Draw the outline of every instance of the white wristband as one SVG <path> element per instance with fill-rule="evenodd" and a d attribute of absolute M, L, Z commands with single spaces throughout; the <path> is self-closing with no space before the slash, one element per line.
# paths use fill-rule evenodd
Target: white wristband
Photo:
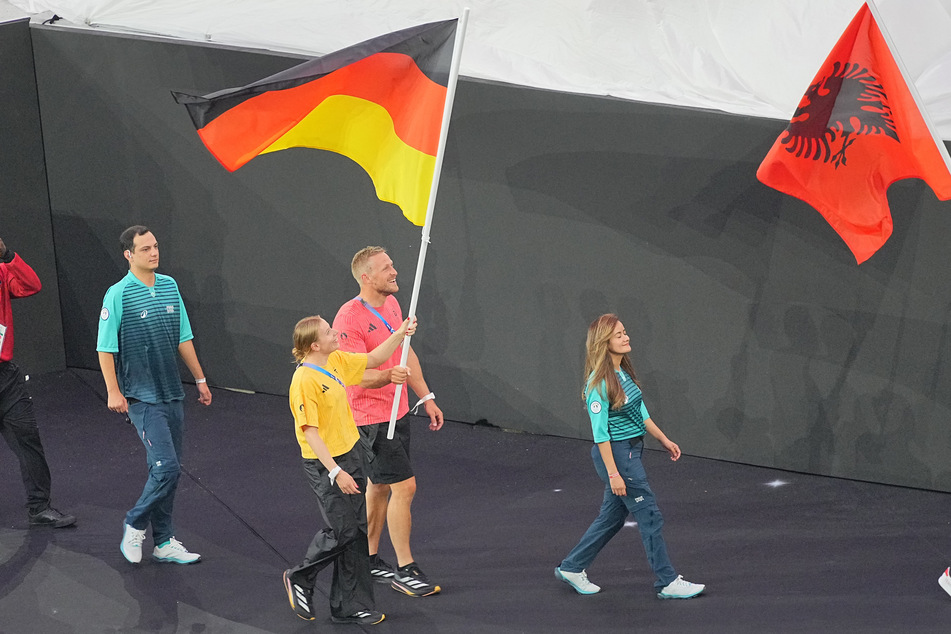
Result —
<path fill-rule="evenodd" d="M 195 379 L 195 383 L 198 384 L 206 383 L 207 379 L 205 378 L 201 378 L 199 379 Z"/>
<path fill-rule="evenodd" d="M 339 465 L 329 472 L 329 478 L 332 484 L 336 483 L 335 482 L 335 479 L 341 470 L 341 468 Z"/>
<path fill-rule="evenodd" d="M 434 393 L 431 392 L 419 399 L 419 401 L 413 406 L 412 413 L 415 415 L 418 409 L 424 402 L 435 399 Z"/>

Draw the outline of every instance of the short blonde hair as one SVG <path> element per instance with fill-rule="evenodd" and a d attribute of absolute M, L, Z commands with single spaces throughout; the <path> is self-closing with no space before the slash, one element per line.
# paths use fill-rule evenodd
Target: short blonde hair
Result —
<path fill-rule="evenodd" d="M 367 273 L 369 268 L 369 261 L 372 257 L 381 253 L 386 253 L 386 248 L 379 246 L 367 246 L 357 252 L 352 259 L 351 271 L 354 278 L 360 285 L 362 274 Z"/>
<path fill-rule="evenodd" d="M 293 334 L 293 344 L 292 353 L 297 363 L 301 363 L 310 351 L 311 345 L 319 339 L 319 333 L 320 323 L 325 320 L 319 315 L 314 315 L 300 320 L 295 326 Z"/>

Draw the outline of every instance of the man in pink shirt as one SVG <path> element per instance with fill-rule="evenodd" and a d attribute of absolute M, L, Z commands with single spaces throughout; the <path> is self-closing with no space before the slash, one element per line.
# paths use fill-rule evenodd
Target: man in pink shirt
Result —
<path fill-rule="evenodd" d="M 407 390 L 402 390 L 395 433 L 392 441 L 386 438 L 395 390 L 389 375 L 391 369 L 399 365 L 401 348 L 375 370 L 368 370 L 359 386 L 348 386 L 347 394 L 366 454 L 368 481 L 366 496 L 369 547 L 372 576 L 379 582 L 390 583 L 393 588 L 410 596 L 428 596 L 438 593 L 441 588 L 430 581 L 415 562 L 410 546 L 411 506 L 416 489 L 416 481 L 410 461 L 410 427 Z M 396 282 L 397 272 L 383 247 L 366 247 L 355 254 L 350 269 L 360 288 L 359 295 L 342 306 L 334 319 L 333 328 L 339 332 L 340 349 L 349 352 L 370 352 L 387 339 L 403 321 L 401 308 L 393 295 L 399 288 Z M 410 372 L 406 382 L 416 394 L 430 419 L 430 430 L 437 431 L 443 426 L 443 415 L 426 383 L 416 353 L 410 348 L 407 363 Z M 379 542 L 385 522 L 389 524 L 389 535 L 397 557 L 396 569 L 378 556 Z"/>
<path fill-rule="evenodd" d="M 32 400 L 25 386 L 25 377 L 13 359 L 14 340 L 11 299 L 31 296 L 41 290 L 41 282 L 32 268 L 0 240 L 0 432 L 18 459 L 27 496 L 27 506 L 30 525 L 60 528 L 73 525 L 77 521 L 74 516 L 62 513 L 50 506 L 51 477 L 34 414 Z"/>

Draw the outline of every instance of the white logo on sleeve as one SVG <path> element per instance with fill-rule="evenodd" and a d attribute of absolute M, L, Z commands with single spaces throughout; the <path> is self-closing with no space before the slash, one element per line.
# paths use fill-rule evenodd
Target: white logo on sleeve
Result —
<path fill-rule="evenodd" d="M 100 318 L 103 320 L 107 320 L 108 319 L 110 314 L 108 308 L 104 307 L 103 307 L 100 314 Z"/>
<path fill-rule="evenodd" d="M 593 401 L 590 405 L 590 409 L 591 413 L 595 414 L 599 414 L 602 409 L 602 404 L 598 401 Z"/>
<path fill-rule="evenodd" d="M 146 309 L 147 310 L 143 310 L 140 315 L 140 318 L 146 318 L 148 315 L 148 310 Z"/>

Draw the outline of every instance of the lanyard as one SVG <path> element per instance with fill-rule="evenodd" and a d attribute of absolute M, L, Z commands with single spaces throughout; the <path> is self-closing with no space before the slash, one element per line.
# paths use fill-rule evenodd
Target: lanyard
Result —
<path fill-rule="evenodd" d="M 308 367 L 322 373 L 326 375 L 334 380 L 343 387 L 345 387 L 344 385 L 335 375 L 323 368 L 314 364 L 308 363 L 301 363 L 301 365 Z"/>
<path fill-rule="evenodd" d="M 358 299 L 362 303 L 364 307 L 375 315 L 380 319 L 391 334 L 395 332 L 393 328 L 389 324 L 386 320 L 376 309 L 371 306 L 361 297 L 358 296 L 353 299 Z"/>

